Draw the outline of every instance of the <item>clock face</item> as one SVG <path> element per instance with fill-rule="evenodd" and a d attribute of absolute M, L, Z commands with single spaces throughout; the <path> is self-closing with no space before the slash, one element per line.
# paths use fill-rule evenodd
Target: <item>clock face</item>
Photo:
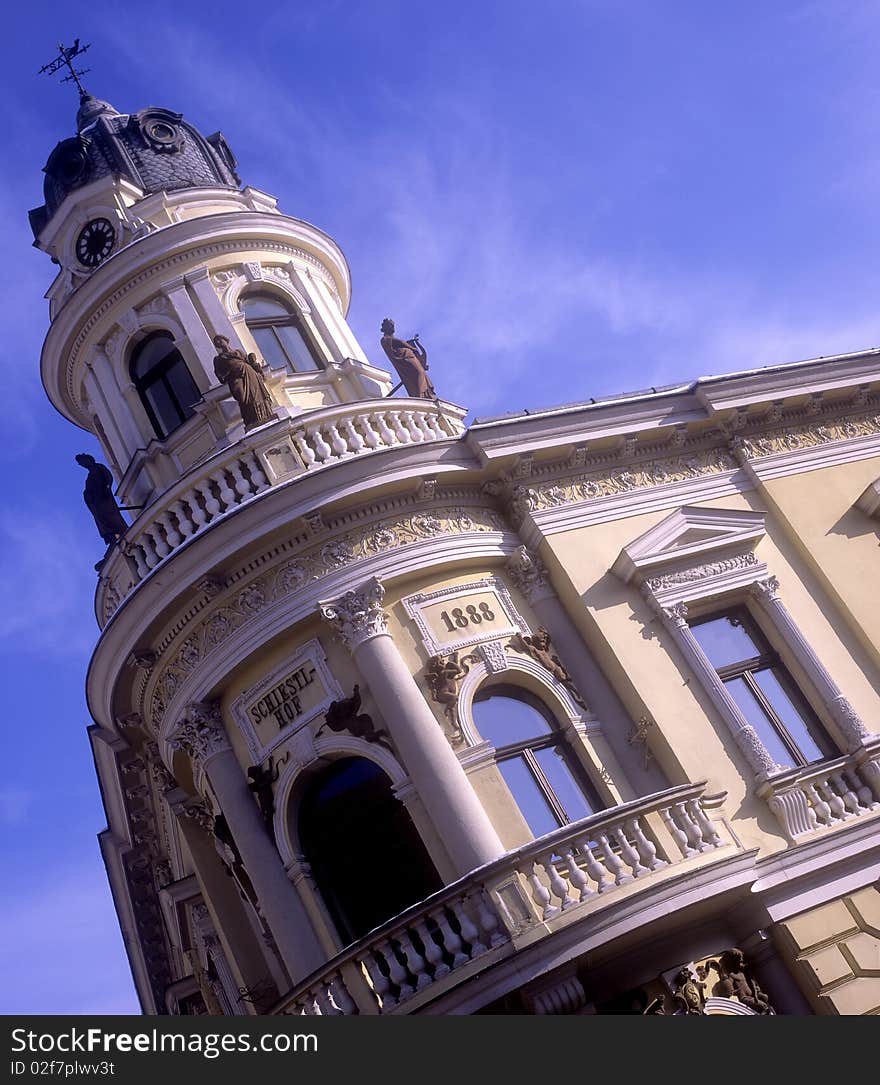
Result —
<path fill-rule="evenodd" d="M 76 255 L 81 264 L 87 267 L 96 267 L 107 258 L 112 250 L 115 239 L 115 231 L 110 221 L 105 218 L 99 218 L 91 221 L 81 230 L 76 242 Z"/>

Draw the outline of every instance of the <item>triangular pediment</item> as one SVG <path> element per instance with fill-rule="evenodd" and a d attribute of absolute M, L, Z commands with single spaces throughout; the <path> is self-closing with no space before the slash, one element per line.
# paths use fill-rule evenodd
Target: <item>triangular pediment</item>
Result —
<path fill-rule="evenodd" d="M 761 512 L 685 506 L 673 513 L 622 549 L 612 568 L 613 572 L 627 583 L 639 573 L 646 575 L 671 563 L 687 559 L 704 559 L 717 552 L 736 547 L 741 549 L 754 546 L 765 533 L 765 514 Z"/>

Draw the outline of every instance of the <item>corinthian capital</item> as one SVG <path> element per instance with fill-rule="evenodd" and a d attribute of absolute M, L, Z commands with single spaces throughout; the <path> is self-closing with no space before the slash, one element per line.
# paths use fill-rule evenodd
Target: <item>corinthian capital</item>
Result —
<path fill-rule="evenodd" d="M 348 591 L 335 601 L 320 604 L 321 617 L 330 624 L 349 649 L 353 650 L 367 640 L 387 632 L 387 617 L 382 608 L 384 589 L 377 577 L 373 577 L 359 588 Z"/>
<path fill-rule="evenodd" d="M 200 702 L 189 705 L 186 715 L 175 728 L 169 737 L 169 743 L 172 748 L 181 750 L 190 757 L 199 772 L 203 771 L 206 761 L 212 756 L 231 748 L 222 719 L 219 702 Z"/>
<path fill-rule="evenodd" d="M 531 602 L 537 596 L 549 591 L 550 587 L 548 571 L 544 563 L 540 557 L 532 552 L 526 546 L 522 545 L 514 550 L 505 565 L 505 569 L 509 578 L 526 599 Z"/>

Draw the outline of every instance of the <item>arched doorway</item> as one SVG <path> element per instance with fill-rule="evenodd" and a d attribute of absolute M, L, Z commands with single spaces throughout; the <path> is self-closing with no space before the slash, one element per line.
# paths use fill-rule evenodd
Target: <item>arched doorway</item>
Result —
<path fill-rule="evenodd" d="M 390 778 L 374 763 L 366 758 L 348 757 L 333 762 L 313 779 L 299 807 L 299 837 L 301 849 L 344 944 L 349 944 L 398 913 L 440 889 L 443 883 L 405 807 L 393 794 Z"/>

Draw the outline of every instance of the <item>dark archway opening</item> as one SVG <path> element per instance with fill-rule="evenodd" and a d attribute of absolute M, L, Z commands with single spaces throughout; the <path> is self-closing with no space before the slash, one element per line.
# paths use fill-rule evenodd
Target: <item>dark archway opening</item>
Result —
<path fill-rule="evenodd" d="M 302 801 L 299 813 L 299 835 L 302 851 L 344 944 L 349 944 L 397 914 L 443 887 L 440 877 L 404 805 L 393 794 L 390 778 L 374 763 L 364 758 L 350 757 L 335 761 L 314 779 Z"/>

